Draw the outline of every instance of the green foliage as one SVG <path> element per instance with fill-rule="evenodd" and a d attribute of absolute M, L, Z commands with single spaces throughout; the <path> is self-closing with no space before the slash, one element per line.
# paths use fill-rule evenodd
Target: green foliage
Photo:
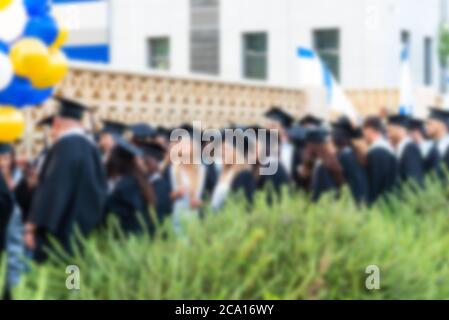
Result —
<path fill-rule="evenodd" d="M 44 266 L 34 267 L 13 293 L 16 299 L 445 299 L 449 297 L 449 215 L 448 208 L 449 190 L 437 184 L 430 184 L 427 189 L 418 195 L 405 187 L 401 196 L 372 208 L 358 207 L 351 201 L 347 190 L 338 202 L 331 194 L 312 206 L 304 195 L 286 196 L 271 209 L 265 203 L 265 195 L 259 195 L 252 212 L 247 212 L 239 199 L 233 200 L 221 214 L 208 213 L 203 219 L 193 219 L 185 222 L 185 231 L 182 236 L 174 233 L 170 220 L 166 220 L 152 240 L 149 236 L 127 238 L 122 234 L 117 234 L 117 223 L 113 221 L 108 231 L 101 232 L 83 241 L 84 251 L 77 250 L 74 258 L 54 259 Z M 67 265 L 78 265 L 81 273 L 81 288 L 77 291 L 68 291 L 65 286 Z M 377 265 L 381 271 L 380 290 L 370 291 L 365 288 L 366 268 L 370 265 Z"/>
<path fill-rule="evenodd" d="M 439 53 L 440 65 L 446 68 L 447 64 L 447 60 L 449 56 L 449 26 L 447 25 L 443 25 L 440 27 L 439 38 Z"/>

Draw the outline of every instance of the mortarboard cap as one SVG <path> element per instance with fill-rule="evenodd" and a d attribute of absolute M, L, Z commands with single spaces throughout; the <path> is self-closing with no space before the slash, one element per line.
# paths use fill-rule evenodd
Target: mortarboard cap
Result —
<path fill-rule="evenodd" d="M 288 138 L 295 144 L 301 144 L 305 142 L 307 134 L 307 130 L 300 126 L 296 125 L 287 130 L 287 131 Z"/>
<path fill-rule="evenodd" d="M 168 140 L 170 139 L 171 131 L 171 129 L 160 126 L 158 127 L 157 127 L 155 131 L 156 131 L 155 134 L 157 137 L 162 137 Z"/>
<path fill-rule="evenodd" d="M 328 135 L 328 131 L 323 128 L 315 128 L 307 130 L 306 139 L 307 142 L 309 143 L 318 144 L 322 144 L 326 143 Z"/>
<path fill-rule="evenodd" d="M 424 132 L 425 130 L 425 124 L 423 120 L 414 118 L 416 119 L 410 119 L 409 124 L 409 130 L 414 131 L 419 131 Z"/>
<path fill-rule="evenodd" d="M 264 115 L 265 117 L 274 121 L 278 122 L 285 128 L 291 127 L 294 121 L 294 118 L 279 107 L 272 107 L 271 109 L 267 111 Z"/>
<path fill-rule="evenodd" d="M 66 118 L 79 121 L 82 120 L 84 113 L 88 108 L 84 105 L 76 101 L 70 99 L 59 97 L 55 97 L 54 99 L 59 102 L 60 106 L 59 112 L 58 115 L 63 118 Z"/>
<path fill-rule="evenodd" d="M 409 128 L 410 121 L 410 117 L 405 115 L 392 115 L 388 117 L 388 124 L 391 125 L 398 126 L 406 128 Z"/>
<path fill-rule="evenodd" d="M 138 157 L 142 155 L 142 151 L 137 147 L 128 142 L 127 140 L 119 136 L 116 140 L 116 145 L 115 147 L 120 153 L 129 157 Z"/>
<path fill-rule="evenodd" d="M 430 113 L 429 118 L 432 119 L 442 122 L 448 126 L 449 126 L 449 111 L 434 107 L 431 107 L 430 109 Z"/>
<path fill-rule="evenodd" d="M 54 115 L 50 115 L 52 116 L 48 116 L 40 120 L 36 125 L 38 127 L 48 127 L 52 126 L 54 119 Z"/>
<path fill-rule="evenodd" d="M 323 120 L 313 115 L 309 115 L 311 114 L 304 116 L 301 120 L 300 118 L 299 124 L 302 126 L 314 126 L 318 127 L 322 125 L 323 121 Z"/>
<path fill-rule="evenodd" d="M 151 157 L 157 159 L 158 161 L 162 161 L 165 157 L 166 152 L 167 150 L 160 144 L 156 142 L 150 142 L 142 144 L 141 148 L 145 156 Z"/>
<path fill-rule="evenodd" d="M 114 135 L 122 136 L 125 132 L 127 128 L 127 125 L 123 123 L 113 121 L 105 120 L 104 122 L 104 126 L 101 132 L 102 133 L 106 133 Z"/>
<path fill-rule="evenodd" d="M 0 143 L 0 154 L 5 154 L 10 153 L 14 150 L 13 149 L 12 145 L 8 144 L 6 144 Z"/>
<path fill-rule="evenodd" d="M 133 135 L 133 138 L 139 140 L 145 140 L 154 138 L 156 135 L 156 130 L 149 125 L 144 123 L 141 123 L 130 126 L 130 129 Z"/>
<path fill-rule="evenodd" d="M 339 118 L 336 122 L 331 123 L 331 124 L 333 131 L 332 133 L 334 137 L 337 137 L 347 139 L 353 139 L 360 138 L 362 133 L 361 130 L 357 130 L 353 125 L 349 118 L 344 116 Z"/>

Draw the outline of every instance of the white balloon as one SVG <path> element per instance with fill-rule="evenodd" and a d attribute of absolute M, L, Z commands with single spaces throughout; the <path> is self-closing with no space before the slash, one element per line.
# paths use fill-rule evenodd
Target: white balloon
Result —
<path fill-rule="evenodd" d="M 6 54 L 2 53 L 0 53 L 0 91 L 6 88 L 11 82 L 13 78 L 14 70 L 13 72 L 13 67 L 9 58 Z"/>
<path fill-rule="evenodd" d="M 16 40 L 20 36 L 21 36 L 25 28 L 28 19 L 26 10 L 23 0 L 13 0 L 13 2 L 10 6 L 5 9 L 0 11 L 0 40 L 6 42 L 10 42 Z"/>

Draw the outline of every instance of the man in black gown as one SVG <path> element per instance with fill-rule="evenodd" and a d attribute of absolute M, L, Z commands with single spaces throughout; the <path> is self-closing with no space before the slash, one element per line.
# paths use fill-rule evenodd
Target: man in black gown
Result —
<path fill-rule="evenodd" d="M 101 163 L 100 154 L 94 143 L 86 134 L 81 122 L 85 107 L 77 102 L 61 98 L 56 98 L 60 103 L 60 111 L 53 121 L 53 129 L 56 133 L 57 140 L 49 152 L 39 176 L 39 183 L 34 196 L 28 220 L 25 229 L 25 244 L 34 251 L 34 257 L 36 261 L 41 262 L 47 260 L 46 247 L 51 248 L 50 238 L 54 238 L 69 254 L 71 250 L 71 239 L 74 234 L 75 228 L 78 227 L 82 234 L 86 235 L 91 231 L 101 222 L 107 190 L 105 173 Z"/>
<path fill-rule="evenodd" d="M 375 202 L 382 197 L 393 191 L 397 183 L 397 161 L 392 147 L 385 139 L 383 135 L 383 125 L 381 120 L 376 117 L 371 117 L 366 119 L 363 128 L 363 134 L 366 141 L 369 146 L 369 150 L 367 156 L 367 172 L 369 184 L 368 193 L 368 200 L 370 204 Z"/>
<path fill-rule="evenodd" d="M 13 203 L 12 196 L 8 188 L 4 178 L 0 171 L 0 258 L 5 248 L 7 227 L 11 216 L 13 207 Z"/>
<path fill-rule="evenodd" d="M 411 119 L 409 126 L 409 134 L 412 139 L 418 146 L 421 152 L 423 158 L 424 166 L 424 170 L 426 175 L 432 175 L 441 173 L 440 162 L 440 158 L 437 146 L 432 140 L 428 140 L 428 136 L 425 128 L 425 124 L 423 120 L 417 119 Z"/>
<path fill-rule="evenodd" d="M 438 151 L 440 159 L 442 172 L 441 174 L 447 174 L 446 170 L 449 170 L 449 111 L 436 108 L 431 108 L 431 113 L 428 121 L 427 122 L 427 131 L 430 137 L 435 141 Z"/>
<path fill-rule="evenodd" d="M 398 162 L 398 169 L 399 177 L 402 183 L 412 183 L 417 184 L 422 187 L 424 183 L 424 164 L 422 155 L 418 146 L 414 142 L 408 134 L 408 130 L 410 123 L 410 117 L 403 115 L 393 115 L 388 118 L 388 136 L 395 149 Z"/>

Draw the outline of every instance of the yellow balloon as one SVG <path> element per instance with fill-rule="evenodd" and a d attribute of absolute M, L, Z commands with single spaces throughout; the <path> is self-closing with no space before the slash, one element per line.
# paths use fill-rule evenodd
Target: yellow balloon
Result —
<path fill-rule="evenodd" d="M 51 49 L 56 50 L 56 49 L 60 49 L 67 41 L 68 37 L 68 30 L 65 28 L 61 27 L 59 31 L 58 35 L 55 41 L 51 46 Z"/>
<path fill-rule="evenodd" d="M 0 10 L 3 10 L 7 8 L 13 1 L 14 0 L 0 0 Z"/>
<path fill-rule="evenodd" d="M 19 76 L 30 78 L 34 77 L 45 71 L 47 69 L 49 62 L 49 53 L 47 48 L 43 42 L 37 39 L 29 38 L 24 38 L 13 45 L 10 54 L 10 58 L 12 62 L 15 73 Z"/>
<path fill-rule="evenodd" d="M 51 50 L 49 57 L 49 63 L 45 71 L 30 78 L 32 85 L 36 88 L 40 89 L 44 89 L 49 88 L 54 86 L 63 80 L 66 75 L 68 71 L 68 63 L 67 59 L 65 55 L 62 51 L 58 50 Z"/>
<path fill-rule="evenodd" d="M 0 143 L 11 143 L 16 141 L 21 138 L 24 132 L 25 128 L 25 120 L 23 114 L 18 110 L 13 107 L 4 106 L 0 106 Z"/>

